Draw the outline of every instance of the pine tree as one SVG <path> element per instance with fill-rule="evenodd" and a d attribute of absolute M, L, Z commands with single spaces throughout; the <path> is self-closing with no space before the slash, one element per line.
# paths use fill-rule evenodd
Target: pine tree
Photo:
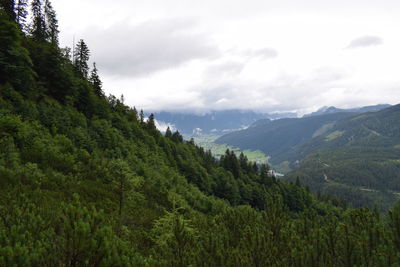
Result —
<path fill-rule="evenodd" d="M 43 12 L 42 4 L 41 0 L 33 0 L 31 4 L 32 16 L 32 23 L 30 28 L 30 32 L 34 39 L 39 40 L 37 41 L 42 41 L 46 39 L 46 29 L 45 20 Z"/>
<path fill-rule="evenodd" d="M 91 74 L 89 80 L 93 87 L 96 94 L 96 95 L 100 96 L 104 96 L 104 93 L 102 89 L 102 83 L 98 74 L 98 70 L 96 64 L 97 63 L 93 63 L 93 68 L 91 72 Z"/>
<path fill-rule="evenodd" d="M 77 71 L 85 78 L 87 78 L 89 69 L 88 65 L 88 61 L 90 56 L 90 52 L 86 44 L 82 38 L 77 44 L 74 53 L 74 65 Z"/>
<path fill-rule="evenodd" d="M 50 0 L 45 0 L 44 13 L 45 15 L 46 33 L 47 40 L 54 44 L 58 44 L 58 32 L 59 34 L 58 25 L 58 21 L 56 17 L 56 13 L 51 4 Z"/>

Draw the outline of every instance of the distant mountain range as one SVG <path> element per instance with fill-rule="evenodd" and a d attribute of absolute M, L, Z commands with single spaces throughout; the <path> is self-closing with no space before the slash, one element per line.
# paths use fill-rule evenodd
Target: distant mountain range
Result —
<path fill-rule="evenodd" d="M 160 123 L 164 123 L 172 126 L 176 129 L 185 134 L 202 133 L 211 133 L 222 134 L 242 129 L 247 127 L 259 119 L 269 118 L 270 119 L 277 119 L 291 117 L 297 117 L 297 113 L 275 113 L 271 114 L 254 112 L 249 110 L 225 110 L 223 111 L 213 111 L 203 114 L 175 113 L 177 112 L 158 112 L 154 113 L 156 120 Z"/>
<path fill-rule="evenodd" d="M 373 107 L 368 107 L 357 109 L 353 113 L 348 110 L 331 113 L 335 109 L 329 108 L 320 111 L 322 115 L 305 116 L 297 119 L 265 120 L 258 121 L 247 129 L 222 136 L 215 142 L 224 143 L 245 149 L 260 149 L 271 157 L 272 164 L 281 164 L 286 161 L 294 170 L 285 176 L 288 181 L 295 181 L 298 176 L 301 182 L 309 186 L 312 190 L 340 196 L 356 207 L 367 205 L 371 207 L 375 205 L 386 207 L 390 205 L 400 197 L 400 105 L 396 105 L 372 113 Z M 378 109 L 387 105 L 373 106 Z M 368 111 L 363 113 L 358 111 Z"/>
<path fill-rule="evenodd" d="M 371 206 L 376 205 L 388 206 L 398 200 L 400 195 L 400 104 L 377 112 L 364 113 L 338 121 L 335 125 L 323 134 L 301 145 L 291 156 L 288 160 L 301 159 L 299 166 L 288 176 L 288 180 L 294 180 L 298 177 L 313 190 L 325 193 L 338 195 L 347 200 L 355 206 L 360 207 L 367 203 Z"/>
<path fill-rule="evenodd" d="M 354 115 L 354 113 L 348 112 L 337 112 L 339 113 L 327 114 L 317 116 L 298 118 L 289 118 L 274 120 L 266 119 L 260 120 L 256 122 L 248 128 L 243 130 L 233 132 L 222 136 L 215 141 L 218 144 L 226 144 L 243 149 L 260 150 L 270 157 L 270 162 L 274 164 L 278 164 L 286 160 L 289 155 L 295 151 L 297 147 L 316 136 L 322 134 L 332 127 L 336 121 Z"/>
<path fill-rule="evenodd" d="M 347 109 L 343 109 L 337 108 L 333 106 L 328 107 L 326 106 L 319 109 L 315 112 L 308 114 L 307 114 L 302 117 L 308 117 L 334 113 L 343 112 L 355 112 L 359 113 L 368 112 L 378 111 L 391 106 L 392 105 L 386 104 L 380 104 L 376 105 L 368 106 L 363 107 Z"/>
<path fill-rule="evenodd" d="M 323 108 L 313 113 L 305 115 L 301 118 L 287 118 L 274 120 L 268 119 L 262 119 L 255 122 L 249 127 L 245 129 L 226 134 L 216 140 L 217 144 L 226 144 L 243 149 L 260 150 L 272 158 L 269 160 L 274 164 L 278 164 L 285 161 L 289 158 L 293 158 L 293 154 L 301 145 L 315 137 L 323 134 L 333 127 L 336 121 L 363 112 L 370 112 L 384 109 L 391 106 L 386 104 L 376 105 L 350 109 L 341 109 L 333 107 Z"/>
<path fill-rule="evenodd" d="M 250 126 L 250 125 L 255 126 L 259 123 L 265 123 L 263 119 L 274 120 L 285 118 L 297 118 L 298 114 L 294 112 L 261 113 L 249 110 L 224 110 L 222 111 L 211 111 L 201 114 L 177 112 L 171 112 L 163 111 L 154 113 L 156 119 L 160 125 L 168 125 L 173 128 L 178 130 L 182 133 L 191 135 L 192 134 L 205 133 L 207 134 L 212 133 L 220 135 L 244 129 Z M 349 109 L 342 109 L 331 106 L 332 107 L 324 107 L 313 113 L 304 115 L 303 117 L 310 117 L 327 114 L 352 112 L 360 112 L 375 111 L 391 106 L 386 104 L 371 106 Z"/>

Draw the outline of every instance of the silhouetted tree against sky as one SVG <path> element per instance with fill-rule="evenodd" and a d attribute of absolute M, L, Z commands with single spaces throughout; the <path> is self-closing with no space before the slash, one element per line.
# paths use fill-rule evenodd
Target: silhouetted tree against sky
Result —
<path fill-rule="evenodd" d="M 96 94 L 96 95 L 100 96 L 104 96 L 104 93 L 102 89 L 102 82 L 98 74 L 98 70 L 96 64 L 97 63 L 93 63 L 93 68 L 91 72 L 91 74 L 89 80 L 91 83 Z"/>
<path fill-rule="evenodd" d="M 50 0 L 45 0 L 44 10 L 46 29 L 46 34 L 47 38 L 50 42 L 54 44 L 58 44 L 58 32 L 59 34 L 58 25 L 58 21 L 56 17 L 56 13 L 51 4 Z"/>
<path fill-rule="evenodd" d="M 30 32 L 32 36 L 35 40 L 42 41 L 46 39 L 46 32 L 45 17 L 44 17 L 42 1 L 40 0 L 33 0 L 31 4 L 32 18 L 32 20 L 30 28 Z"/>
<path fill-rule="evenodd" d="M 85 78 L 89 77 L 88 76 L 89 69 L 88 65 L 88 61 L 90 56 L 90 52 L 87 45 L 86 44 L 82 38 L 77 44 L 75 48 L 74 55 L 74 65 L 77 71 Z"/>

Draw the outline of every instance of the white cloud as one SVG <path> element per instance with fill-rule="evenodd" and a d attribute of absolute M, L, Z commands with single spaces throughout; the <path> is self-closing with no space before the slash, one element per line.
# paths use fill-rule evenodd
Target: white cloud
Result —
<path fill-rule="evenodd" d="M 70 45 L 73 35 L 86 40 L 92 53 L 92 59 L 98 64 L 106 92 L 118 95 L 124 94 L 127 104 L 148 110 L 170 110 L 205 111 L 211 109 L 248 108 L 271 112 L 298 110 L 302 112 L 324 106 L 350 107 L 380 103 L 395 104 L 400 101 L 400 77 L 398 73 L 400 66 L 400 37 L 398 30 L 400 23 L 400 2 L 396 0 L 375 1 L 357 0 L 350 1 L 290 0 L 273 1 L 255 0 L 206 0 L 202 1 L 186 0 L 120 0 L 116 6 L 105 0 L 53 0 L 60 19 L 61 31 L 61 44 Z M 353 49 L 374 46 L 374 49 Z"/>
<path fill-rule="evenodd" d="M 169 127 L 172 132 L 176 131 L 175 125 L 167 123 L 166 123 L 162 121 L 155 120 L 155 124 L 157 129 L 164 133 L 164 131 L 165 133 L 168 127 Z"/>
<path fill-rule="evenodd" d="M 148 21 L 135 26 L 126 21 L 118 23 L 104 29 L 96 27 L 87 29 L 81 34 L 92 48 L 93 53 L 92 57 L 102 69 L 104 74 L 108 75 L 127 76 L 133 77 L 152 74 L 155 72 L 165 69 L 174 68 L 194 59 L 211 58 L 218 57 L 220 53 L 217 47 L 212 44 L 204 35 L 195 33 L 195 22 L 191 20 L 160 20 Z"/>

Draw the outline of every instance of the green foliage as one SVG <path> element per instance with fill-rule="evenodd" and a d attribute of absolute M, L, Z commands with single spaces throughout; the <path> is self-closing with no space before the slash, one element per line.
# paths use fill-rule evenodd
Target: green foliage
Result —
<path fill-rule="evenodd" d="M 371 112 L 357 115 L 338 121 L 330 130 L 306 143 L 296 151 L 295 156 L 299 159 L 305 156 L 300 165 L 293 173 L 287 176 L 288 180 L 293 181 L 298 176 L 314 191 L 320 191 L 326 194 L 333 194 L 343 198 L 355 207 L 369 206 L 370 208 L 378 206 L 385 211 L 399 199 L 400 182 L 400 150 L 396 148 L 400 141 L 400 130 L 399 126 L 400 112 L 400 106 L 396 105 L 378 112 Z"/>
<path fill-rule="evenodd" d="M 43 4 L 42 0 L 33 0 L 31 3 L 32 18 L 32 22 L 30 28 L 30 32 L 32 36 L 35 40 L 40 42 L 45 40 L 46 38 L 46 25 L 45 18 L 43 10 Z"/>
<path fill-rule="evenodd" d="M 56 17 L 56 13 L 51 4 L 50 0 L 45 0 L 44 7 L 44 11 L 46 27 L 46 36 L 48 41 L 55 45 L 58 45 L 58 32 L 59 34 L 58 25 L 58 21 Z"/>
<path fill-rule="evenodd" d="M 301 145 L 310 140 L 315 136 L 314 134 L 327 124 L 332 124 L 341 119 L 354 115 L 354 113 L 341 112 L 343 113 L 336 113 L 310 117 L 296 118 L 288 118 L 276 120 L 272 120 L 266 119 L 258 121 L 249 128 L 224 135 L 216 140 L 215 143 L 220 144 L 227 144 L 231 146 L 237 147 L 243 150 L 260 150 L 267 155 L 271 157 L 270 160 L 272 164 L 278 164 L 286 160 L 291 157 L 294 150 Z"/>
<path fill-rule="evenodd" d="M 319 198 L 321 202 L 301 186 L 302 179 L 295 184 L 281 182 L 268 175 L 268 166 L 254 164 L 243 154 L 238 156 L 228 149 L 218 161 L 211 152 L 184 140 L 179 132 L 169 132 L 165 138 L 155 127 L 155 120 L 153 116 L 144 122 L 144 114 L 124 105 L 123 100 L 112 96 L 106 98 L 98 92 L 93 81 L 88 81 L 85 70 L 76 72 L 77 65 L 62 53 L 54 41 L 38 36 L 23 36 L 17 26 L 1 11 L 1 61 L 2 78 L 0 85 L 0 266 L 326 266 L 346 266 L 361 265 L 382 266 L 399 265 L 399 207 L 395 206 L 387 218 L 367 209 L 345 210 L 339 200 Z M 26 68 L 28 72 L 13 73 L 11 65 L 22 69 Z M 20 58 L 9 50 L 16 49 L 25 56 Z M 22 87 L 22 80 L 30 81 Z"/>
<path fill-rule="evenodd" d="M 90 56 L 90 52 L 87 45 L 86 44 L 82 38 L 76 45 L 74 53 L 74 65 L 78 73 L 82 75 L 85 78 L 87 78 L 89 69 L 88 65 L 88 61 Z"/>
<path fill-rule="evenodd" d="M 93 63 L 93 68 L 91 72 L 89 80 L 93 87 L 94 91 L 97 96 L 104 96 L 104 93 L 102 89 L 102 83 L 98 74 L 98 69 L 97 71 L 96 63 Z"/>
<path fill-rule="evenodd" d="M 0 9 L 0 84 L 10 83 L 17 89 L 27 91 L 31 86 L 35 74 L 32 69 L 32 63 L 27 50 L 22 45 L 22 37 L 17 25 L 8 19 L 4 11 Z"/>

